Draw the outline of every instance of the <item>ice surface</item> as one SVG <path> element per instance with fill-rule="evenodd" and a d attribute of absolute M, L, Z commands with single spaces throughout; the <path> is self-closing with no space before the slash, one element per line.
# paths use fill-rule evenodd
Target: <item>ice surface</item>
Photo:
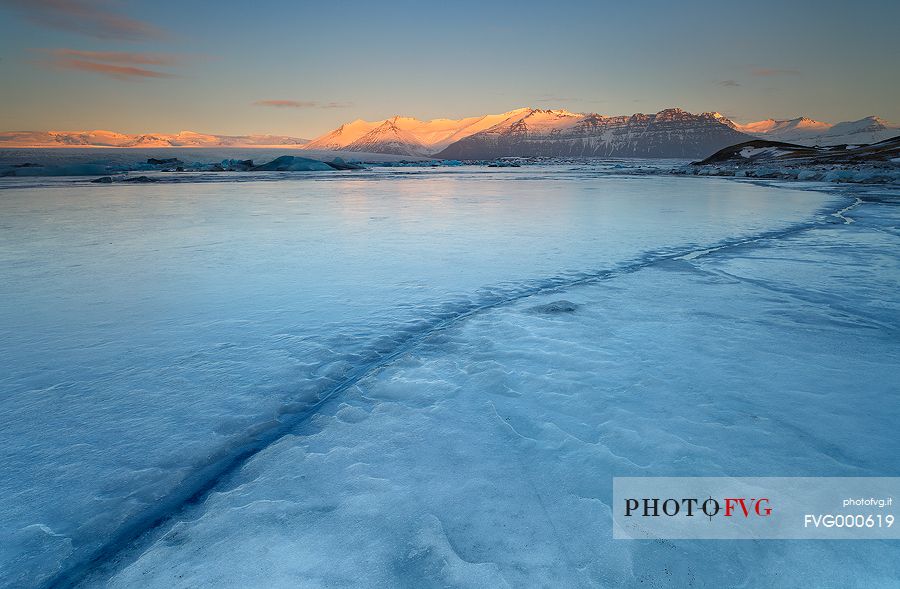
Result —
<path fill-rule="evenodd" d="M 869 224 L 831 225 L 818 216 L 853 201 L 820 193 L 707 178 L 601 176 L 588 169 L 535 168 L 396 172 L 324 179 L 106 186 L 72 183 L 0 191 L 0 320 L 8 330 L 0 345 L 2 488 L 0 559 L 5 587 L 29 587 L 99 571 L 88 581 L 103 585 L 107 573 L 121 586 L 297 585 L 297 579 L 330 579 L 338 585 L 380 581 L 413 585 L 521 585 L 524 579 L 609 584 L 632 579 L 642 553 L 662 567 L 659 551 L 700 549 L 614 545 L 605 526 L 611 477 L 641 469 L 689 474 L 796 474 L 798 463 L 827 475 L 897 467 L 882 425 L 892 414 L 881 410 L 862 431 L 863 408 L 896 377 L 895 286 L 896 216 L 873 215 Z M 812 225 L 845 240 L 857 235 L 859 248 L 836 247 L 826 275 L 799 230 Z M 750 244 L 685 261 L 679 255 L 761 237 L 784 247 L 781 263 L 752 260 Z M 750 457 L 729 462 L 709 450 L 725 430 L 737 449 L 751 439 L 763 447 L 760 472 L 747 472 Z M 764 362 L 783 340 L 799 361 L 774 372 Z M 771 416 L 777 392 L 814 415 Z M 642 408 L 647 399 L 683 399 L 684 411 Z M 870 453 L 854 452 L 846 436 L 861 431 Z M 827 411 L 847 408 L 851 417 L 841 430 Z M 797 292 L 796 297 L 755 285 L 754 280 Z M 704 411 L 696 422 L 684 412 L 695 405 Z M 729 558 L 750 567 L 749 560 L 734 549 Z M 845 298 L 832 309 L 832 292 Z M 665 579 L 651 566 L 648 579 Z"/>
<path fill-rule="evenodd" d="M 854 208 L 854 225 L 828 225 L 683 260 L 664 260 L 603 281 L 525 299 L 478 315 L 437 334 L 322 409 L 313 419 L 257 456 L 114 576 L 111 587 L 294 586 L 299 578 L 312 587 L 685 587 L 892 587 L 900 576 L 900 546 L 895 542 L 759 541 L 613 541 L 610 516 L 611 476 L 895 476 L 900 470 L 896 385 L 900 371 L 900 308 L 894 295 L 900 287 L 896 226 L 900 216 L 896 201 Z M 561 307 L 573 312 L 546 314 L 533 311 Z"/>

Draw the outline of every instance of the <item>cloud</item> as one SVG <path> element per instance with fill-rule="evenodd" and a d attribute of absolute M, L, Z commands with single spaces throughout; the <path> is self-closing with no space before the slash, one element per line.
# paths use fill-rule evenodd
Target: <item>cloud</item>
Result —
<path fill-rule="evenodd" d="M 278 100 L 261 100 L 253 103 L 254 106 L 261 106 L 281 108 L 313 108 L 317 107 L 318 103 L 311 101 Z"/>
<path fill-rule="evenodd" d="M 324 109 L 339 108 L 346 108 L 352 106 L 352 103 L 330 102 L 325 103 L 314 101 L 278 100 L 262 100 L 251 103 L 255 106 L 259 106 L 281 108 L 320 108 Z"/>
<path fill-rule="evenodd" d="M 756 68 L 751 71 L 752 75 L 757 76 L 767 77 L 785 75 L 796 76 L 800 75 L 800 71 L 795 69 L 785 69 L 763 68 Z"/>
<path fill-rule="evenodd" d="M 61 58 L 50 62 L 51 66 L 63 69 L 92 72 L 98 73 L 122 80 L 129 80 L 145 78 L 172 78 L 177 76 L 169 73 L 155 71 L 133 66 L 116 65 L 105 63 L 101 63 L 79 59 Z"/>
<path fill-rule="evenodd" d="M 182 61 L 182 57 L 174 54 L 100 51 L 87 51 L 65 48 L 58 49 L 35 50 L 46 55 L 50 55 L 49 59 L 36 60 L 37 64 L 56 69 L 82 71 L 102 74 L 121 80 L 130 80 L 152 78 L 173 78 L 178 76 L 170 73 L 147 68 L 142 66 L 168 66 L 175 65 Z"/>
<path fill-rule="evenodd" d="M 725 87 L 737 87 L 741 86 L 741 84 L 734 80 L 723 80 L 715 82 L 717 85 Z"/>
<path fill-rule="evenodd" d="M 101 0 L 0 0 L 0 4 L 18 12 L 25 18 L 38 25 L 101 39 L 113 39 L 135 41 L 165 38 L 163 31 L 147 23 L 127 17 L 109 8 L 111 3 Z"/>
<path fill-rule="evenodd" d="M 181 57 L 173 54 L 123 52 L 86 51 L 71 49 L 56 49 L 48 51 L 55 57 L 65 59 L 72 58 L 111 63 L 138 65 L 153 65 L 170 66 L 175 65 L 181 61 Z"/>

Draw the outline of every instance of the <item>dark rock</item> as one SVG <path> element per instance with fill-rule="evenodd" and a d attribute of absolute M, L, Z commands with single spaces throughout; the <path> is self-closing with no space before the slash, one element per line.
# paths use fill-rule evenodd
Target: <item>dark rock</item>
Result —
<path fill-rule="evenodd" d="M 578 309 L 579 305 L 570 301 L 564 300 L 560 300 L 532 307 L 529 310 L 536 313 L 547 314 L 551 314 L 570 313 L 574 312 Z"/>
<path fill-rule="evenodd" d="M 159 180 L 155 178 L 151 178 L 147 176 L 138 176 L 136 177 L 125 178 L 122 182 L 139 183 L 153 183 Z"/>
<path fill-rule="evenodd" d="M 164 165 L 173 166 L 182 165 L 185 163 L 177 158 L 166 158 L 162 159 L 152 158 L 148 158 L 146 163 L 153 165 Z"/>
<path fill-rule="evenodd" d="M 825 147 L 800 145 L 759 139 L 740 143 L 723 148 L 702 161 L 692 162 L 692 165 L 703 166 L 714 164 L 734 164 L 739 165 L 764 163 L 782 165 L 801 165 L 805 166 L 822 165 L 888 164 L 900 155 L 900 136 L 874 143 L 851 146 L 842 145 Z"/>
<path fill-rule="evenodd" d="M 105 184 L 112 183 L 113 181 L 112 177 L 108 176 L 103 176 L 90 181 L 93 183 L 101 183 Z"/>

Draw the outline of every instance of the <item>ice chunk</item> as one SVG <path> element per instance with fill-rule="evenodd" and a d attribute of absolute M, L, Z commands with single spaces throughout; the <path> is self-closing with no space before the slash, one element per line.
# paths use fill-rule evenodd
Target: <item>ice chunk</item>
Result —
<path fill-rule="evenodd" d="M 356 164 L 347 162 L 340 157 L 336 157 L 331 161 L 326 163 L 333 168 L 337 170 L 354 170 L 363 169 L 363 166 Z"/>

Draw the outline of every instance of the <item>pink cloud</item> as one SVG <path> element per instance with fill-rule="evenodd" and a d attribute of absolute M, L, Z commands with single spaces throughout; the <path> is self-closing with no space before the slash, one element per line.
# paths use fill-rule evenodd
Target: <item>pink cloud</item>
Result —
<path fill-rule="evenodd" d="M 93 72 L 102 74 L 119 79 L 160 78 L 170 78 L 177 77 L 172 74 L 145 69 L 140 67 L 117 65 L 101 63 L 78 59 L 63 59 L 54 60 L 50 65 L 64 69 Z"/>
<path fill-rule="evenodd" d="M 59 58 L 67 58 L 84 59 L 102 62 L 141 65 L 176 65 L 180 60 L 180 56 L 169 54 L 123 52 L 86 51 L 71 49 L 56 49 L 49 52 L 53 55 Z"/>
<path fill-rule="evenodd" d="M 158 39 L 166 37 L 163 31 L 147 23 L 123 15 L 114 10 L 109 10 L 109 3 L 98 0 L 0 0 L 5 5 L 20 13 L 25 18 L 42 26 L 104 39 L 137 40 Z"/>
<path fill-rule="evenodd" d="M 253 103 L 254 106 L 263 106 L 281 108 L 313 108 L 317 106 L 317 103 L 312 101 L 279 100 L 261 100 Z"/>

